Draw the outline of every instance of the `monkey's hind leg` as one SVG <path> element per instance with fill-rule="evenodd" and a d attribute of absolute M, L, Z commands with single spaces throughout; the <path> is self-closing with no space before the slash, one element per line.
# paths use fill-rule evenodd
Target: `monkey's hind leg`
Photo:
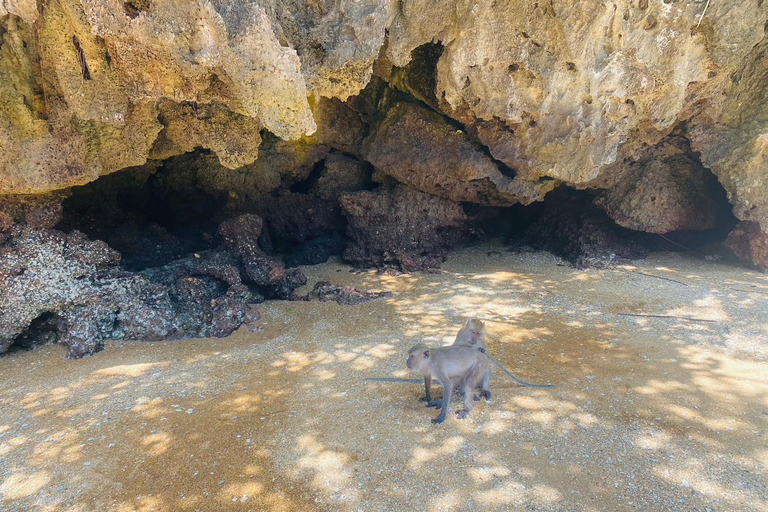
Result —
<path fill-rule="evenodd" d="M 464 419 L 469 415 L 473 408 L 474 395 L 473 391 L 475 380 L 471 374 L 464 382 L 463 387 L 465 395 L 464 396 L 464 402 L 465 408 L 458 411 L 456 413 L 458 419 Z"/>

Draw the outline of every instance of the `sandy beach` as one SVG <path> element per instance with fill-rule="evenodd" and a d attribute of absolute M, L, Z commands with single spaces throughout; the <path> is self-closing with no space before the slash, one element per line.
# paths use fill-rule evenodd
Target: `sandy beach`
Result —
<path fill-rule="evenodd" d="M 49 346 L 0 358 L 0 507 L 3 511 L 80 512 L 357 510 L 362 511 L 447 510 L 648 511 L 766 511 L 768 501 L 768 275 L 687 255 L 658 252 L 630 266 L 606 270 L 576 270 L 548 253 L 513 253 L 492 242 L 453 252 L 440 271 L 397 276 L 355 271 L 338 261 L 304 268 L 310 287 L 320 279 L 395 295 L 351 307 L 331 303 L 274 301 L 258 305 L 264 331 L 252 332 L 245 326 L 226 339 L 108 343 L 104 352 L 79 360 L 66 360 L 64 346 Z M 492 401 L 478 403 L 468 419 L 458 420 L 452 413 L 442 426 L 429 423 L 437 413 L 418 402 L 424 387 L 413 384 L 362 382 L 368 376 L 410 376 L 405 367 L 406 350 L 416 343 L 449 344 L 467 317 L 483 318 L 488 328 L 488 350 L 523 381 L 555 384 L 554 390 L 519 387 L 495 370 L 491 380 Z"/>

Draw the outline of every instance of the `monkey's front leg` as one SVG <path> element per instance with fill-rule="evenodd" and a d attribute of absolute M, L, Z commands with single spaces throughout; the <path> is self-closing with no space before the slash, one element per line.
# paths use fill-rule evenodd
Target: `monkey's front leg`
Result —
<path fill-rule="evenodd" d="M 426 396 L 420 398 L 420 401 L 424 401 L 428 403 L 426 407 L 430 407 L 430 403 L 432 402 L 431 397 L 431 380 L 432 380 L 431 376 L 432 375 L 424 377 L 424 379 Z"/>
<path fill-rule="evenodd" d="M 441 379 L 441 383 L 443 388 L 443 395 L 440 414 L 435 418 L 431 420 L 433 424 L 438 424 L 442 423 L 445 419 L 449 406 L 452 394 L 453 386 L 450 379 Z"/>

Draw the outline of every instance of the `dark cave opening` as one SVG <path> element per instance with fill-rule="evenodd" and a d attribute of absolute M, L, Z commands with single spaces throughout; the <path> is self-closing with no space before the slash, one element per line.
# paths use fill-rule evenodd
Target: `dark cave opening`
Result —
<path fill-rule="evenodd" d="M 201 189 L 195 182 L 160 163 L 151 163 L 141 167 L 127 169 L 102 177 L 87 185 L 73 188 L 71 196 L 64 200 L 62 220 L 57 227 L 66 232 L 76 229 L 83 232 L 92 239 L 105 241 L 122 255 L 121 265 L 127 270 L 137 271 L 166 264 L 182 256 L 212 248 L 215 242 L 216 214 L 222 205 L 221 201 Z"/>
<path fill-rule="evenodd" d="M 44 345 L 57 343 L 61 336 L 61 319 L 53 313 L 49 312 L 44 312 L 34 319 L 26 329 L 19 335 L 14 340 L 8 349 L 8 354 L 21 350 L 29 351 Z"/>
<path fill-rule="evenodd" d="M 215 188 L 210 177 L 220 172 L 248 184 L 247 171 L 222 169 L 208 151 L 197 152 L 108 175 L 75 190 L 63 203 L 63 217 L 56 230 L 20 233 L 17 243 L 39 245 L 39 268 L 45 268 L 45 258 L 65 247 L 59 281 L 43 294 L 40 304 L 30 304 L 31 320 L 4 345 L 13 350 L 31 349 L 46 343 L 67 343 L 72 358 L 100 351 L 105 339 L 175 339 L 193 336 L 227 336 L 246 321 L 250 305 L 267 299 L 310 300 L 309 296 L 298 297 L 294 291 L 308 281 L 296 266 L 323 263 L 336 254 L 354 267 L 394 268 L 399 271 L 427 270 L 440 264 L 460 245 L 496 238 L 514 252 L 544 250 L 558 255 L 577 268 L 603 268 L 645 257 L 650 251 L 693 252 L 716 259 L 729 258 L 721 243 L 736 221 L 721 185 L 710 175 L 711 195 L 718 210 L 716 230 L 682 231 L 658 235 L 622 228 L 595 202 L 601 191 L 581 191 L 562 186 L 547 195 L 544 201 L 524 206 L 494 207 L 455 202 L 427 194 L 380 175 L 375 182 L 371 165 L 339 152 L 324 156 L 292 180 L 280 179 L 272 190 Z M 347 176 L 339 189 L 338 176 Z"/>

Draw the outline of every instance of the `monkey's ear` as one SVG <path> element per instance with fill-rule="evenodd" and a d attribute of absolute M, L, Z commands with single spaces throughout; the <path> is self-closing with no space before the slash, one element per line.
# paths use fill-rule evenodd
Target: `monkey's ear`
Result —
<path fill-rule="evenodd" d="M 468 327 L 469 327 L 471 320 L 472 319 L 468 319 L 466 325 Z"/>
<path fill-rule="evenodd" d="M 425 350 L 424 353 L 424 358 L 427 359 L 429 358 L 429 350 Z"/>

